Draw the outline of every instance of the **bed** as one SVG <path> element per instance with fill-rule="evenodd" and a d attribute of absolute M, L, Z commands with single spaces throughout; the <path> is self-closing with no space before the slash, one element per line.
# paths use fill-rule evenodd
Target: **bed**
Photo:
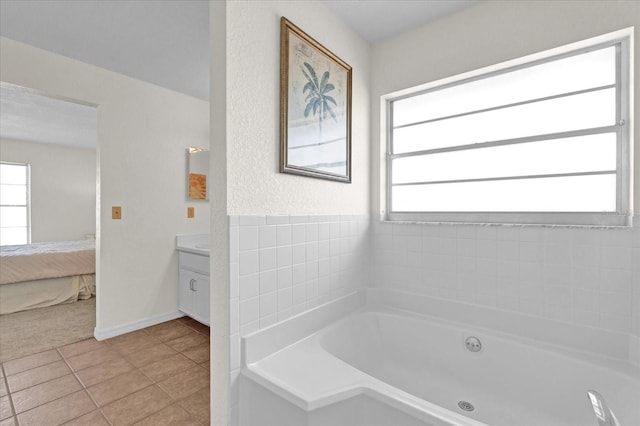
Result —
<path fill-rule="evenodd" d="M 31 309 L 65 303 L 69 303 L 95 296 L 95 240 L 81 240 L 77 241 L 49 242 L 22 245 L 0 246 L 0 315 Z"/>

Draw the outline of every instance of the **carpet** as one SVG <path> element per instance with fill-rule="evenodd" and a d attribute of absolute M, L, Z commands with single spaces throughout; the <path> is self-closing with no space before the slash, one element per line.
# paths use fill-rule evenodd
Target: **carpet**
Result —
<path fill-rule="evenodd" d="M 81 300 L 74 303 L 58 305 L 14 313 L 0 316 L 0 362 L 2 362 L 66 345 L 92 337 L 94 332 L 96 311 L 95 305 L 96 297 L 85 300 Z"/>

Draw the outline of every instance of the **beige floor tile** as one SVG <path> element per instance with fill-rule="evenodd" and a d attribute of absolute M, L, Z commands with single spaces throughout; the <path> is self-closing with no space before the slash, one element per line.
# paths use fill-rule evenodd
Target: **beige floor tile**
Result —
<path fill-rule="evenodd" d="M 117 336 L 106 340 L 104 342 L 110 345 L 117 345 L 134 342 L 138 339 L 144 336 L 147 336 L 148 334 L 145 329 L 141 329 L 136 331 Z"/>
<path fill-rule="evenodd" d="M 205 336 L 209 336 L 210 334 L 210 327 L 204 324 L 197 322 L 195 324 L 191 325 L 192 328 L 198 332 L 205 335 Z"/>
<path fill-rule="evenodd" d="M 101 364 L 96 365 L 77 372 L 76 374 L 85 387 L 89 387 L 122 374 L 133 369 L 134 367 L 122 357 L 118 357 Z"/>
<path fill-rule="evenodd" d="M 65 359 L 88 352 L 94 351 L 106 345 L 104 342 L 98 341 L 94 338 L 90 338 L 85 340 L 61 347 L 59 351 Z"/>
<path fill-rule="evenodd" d="M 124 397 L 153 384 L 153 382 L 138 370 L 133 370 L 120 375 L 113 378 L 90 387 L 87 390 L 93 397 L 98 406 L 102 407 L 114 401 Z"/>
<path fill-rule="evenodd" d="M 83 390 L 66 396 L 17 415 L 20 426 L 28 426 L 59 425 L 95 410 L 95 405 L 92 401 L 87 393 Z"/>
<path fill-rule="evenodd" d="M 59 398 L 78 391 L 83 388 L 73 374 L 70 374 L 47 382 L 16 392 L 11 395 L 16 413 L 21 413 Z"/>
<path fill-rule="evenodd" d="M 126 425 L 130 425 L 151 415 L 171 404 L 171 400 L 167 394 L 155 385 L 148 387 L 126 397 L 109 404 L 102 409 L 105 415 L 114 426 Z"/>
<path fill-rule="evenodd" d="M 135 424 L 135 426 L 200 426 L 199 422 L 185 410 L 179 406 L 175 404 L 167 407 Z"/>
<path fill-rule="evenodd" d="M 210 360 L 210 346 L 209 341 L 189 348 L 182 352 L 186 356 L 192 360 L 197 363 L 201 363 Z"/>
<path fill-rule="evenodd" d="M 146 329 L 149 334 L 155 337 L 164 342 L 166 341 L 173 340 L 191 332 L 191 330 L 177 322 L 169 321 Z"/>
<path fill-rule="evenodd" d="M 3 396 L 7 395 L 8 391 L 5 379 L 4 377 L 0 377 L 0 397 Z"/>
<path fill-rule="evenodd" d="M 164 344 L 161 344 L 145 348 L 135 353 L 126 356 L 127 360 L 137 367 L 139 367 L 176 355 L 177 352 Z"/>
<path fill-rule="evenodd" d="M 15 417 L 11 417 L 0 421 L 0 426 L 19 426 Z"/>
<path fill-rule="evenodd" d="M 11 407 L 9 396 L 4 396 L 0 398 L 0 420 L 3 420 L 12 416 L 13 414 Z"/>
<path fill-rule="evenodd" d="M 13 375 L 7 376 L 8 383 L 10 392 L 16 392 L 23 389 L 40 384 L 53 379 L 64 376 L 71 373 L 71 371 L 63 360 L 62 360 L 35 368 Z"/>
<path fill-rule="evenodd" d="M 61 355 L 54 349 L 5 362 L 4 367 L 7 376 L 13 375 L 24 371 L 55 362 L 61 360 Z"/>
<path fill-rule="evenodd" d="M 95 350 L 67 358 L 68 363 L 75 372 L 123 357 L 117 351 L 106 345 L 104 345 Z"/>
<path fill-rule="evenodd" d="M 153 381 L 158 382 L 166 379 L 180 372 L 197 365 L 197 364 L 181 354 L 177 354 L 168 358 L 140 367 L 140 370 Z"/>
<path fill-rule="evenodd" d="M 99 410 L 95 410 L 64 424 L 66 426 L 110 426 L 108 422 Z"/>
<path fill-rule="evenodd" d="M 196 366 L 158 383 L 158 385 L 170 395 L 173 399 L 178 400 L 201 390 L 209 387 L 210 381 L 209 372 L 200 366 Z"/>
<path fill-rule="evenodd" d="M 202 344 L 209 343 L 209 339 L 205 336 L 199 333 L 193 331 L 188 334 L 179 338 L 166 342 L 167 345 L 177 351 L 182 352 L 192 347 Z"/>
<path fill-rule="evenodd" d="M 157 345 L 162 342 L 156 338 L 148 334 L 143 336 L 142 335 L 131 341 L 121 343 L 113 344 L 110 346 L 120 353 L 125 355 L 133 354 L 151 346 Z"/>
<path fill-rule="evenodd" d="M 207 425 L 210 424 L 210 397 L 209 390 L 208 388 L 204 391 L 198 392 L 185 398 L 178 402 L 179 404 L 200 422 Z"/>

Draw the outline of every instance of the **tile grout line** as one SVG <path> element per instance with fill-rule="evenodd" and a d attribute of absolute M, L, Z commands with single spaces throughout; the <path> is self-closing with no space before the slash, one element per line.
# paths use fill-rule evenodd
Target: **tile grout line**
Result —
<path fill-rule="evenodd" d="M 110 426 L 114 426 L 113 424 L 107 417 L 102 410 L 102 408 L 97 403 L 94 398 L 88 390 L 83 381 L 79 378 L 74 370 L 60 351 L 57 347 L 56 349 L 68 367 L 72 372 L 72 373 L 82 388 L 82 389 L 89 397 L 94 404 L 96 408 L 107 422 Z M 78 418 L 89 413 L 85 413 L 76 417 L 65 422 L 65 424 Z M 91 352 L 89 351 L 84 353 Z"/>
<path fill-rule="evenodd" d="M 154 415 L 172 405 L 176 404 L 182 409 L 195 421 L 202 425 L 202 424 L 191 412 L 187 410 L 178 403 L 179 400 L 175 399 L 164 389 L 158 384 L 167 379 L 166 377 L 159 381 L 154 379 L 148 375 L 139 367 L 132 364 L 135 370 L 139 372 L 151 382 L 149 385 L 137 390 L 136 391 L 110 402 L 107 405 L 120 401 L 131 396 L 131 394 L 135 393 L 153 386 L 157 388 L 169 398 L 170 403 L 156 411 L 136 421 L 136 424 Z M 163 341 L 156 337 L 145 329 L 146 334 L 157 339 L 160 343 L 165 345 L 173 350 L 178 354 L 180 354 L 192 361 L 190 358 L 184 355 L 183 351 L 176 350 L 167 344 L 169 342 L 185 336 L 183 335 L 170 340 Z M 127 356 L 123 354 L 118 350 L 116 345 L 109 343 L 109 344 L 117 353 L 128 361 Z M 98 406 L 101 412 L 111 425 L 113 425 L 106 415 L 102 411 L 102 407 Z M 192 331 L 201 334 L 196 330 L 183 324 L 181 324 Z M 195 363 L 197 367 L 200 364 Z"/>
<path fill-rule="evenodd" d="M 3 362 L 0 366 L 2 370 L 3 375 L 3 379 L 5 383 L 7 394 L 8 399 L 12 415 L 13 416 L 9 417 L 14 419 L 17 426 L 18 422 L 17 415 L 15 407 L 13 403 L 13 399 L 11 395 L 11 392 L 9 387 L 8 382 L 6 371 L 4 367 L 4 363 Z"/>
<path fill-rule="evenodd" d="M 187 398 L 175 399 L 168 394 L 169 393 L 158 384 L 167 378 L 158 381 L 150 377 L 142 371 L 141 367 L 134 366 L 127 358 L 132 354 L 126 355 L 119 350 L 129 345 L 126 341 L 115 344 L 106 339 L 105 344 L 133 367 L 133 371 L 137 371 L 150 381 L 149 385 L 137 390 L 136 392 L 155 385 L 158 388 L 170 398 L 168 404 L 157 411 L 148 415 L 136 421 L 139 422 L 163 410 L 172 405 L 179 407 L 187 413 L 191 419 L 199 424 L 204 425 L 200 420 L 195 417 L 193 413 L 185 408 L 180 402 Z M 78 375 L 78 371 L 75 371 L 71 366 L 67 358 L 62 352 L 62 348 L 69 345 L 46 350 L 48 351 L 55 350 L 59 359 L 18 372 L 18 374 L 31 370 L 53 364 L 62 360 L 69 370 L 69 373 L 61 376 L 50 379 L 19 390 L 18 392 L 29 389 L 59 379 L 68 375 L 73 375 L 77 383 L 80 384 L 81 389 L 75 392 L 83 391 L 87 394 L 94 405 L 94 409 L 98 411 L 103 418 L 109 425 L 113 426 L 113 422 L 108 418 L 99 404 L 88 390 L 88 388 Z M 140 329 L 144 332 L 140 335 L 150 336 L 155 338 L 159 344 L 164 344 L 174 351 L 194 363 L 194 367 L 201 367 L 204 374 L 210 371 L 202 365 L 210 361 L 197 362 L 183 353 L 198 345 L 194 345 L 178 350 L 168 345 L 167 343 L 185 336 L 183 335 L 164 341 L 159 338 L 153 333 L 145 329 Z M 7 394 L 11 409 L 12 420 L 19 424 L 16 410 L 8 383 L 8 377 L 6 373 L 6 369 L 3 361 L 0 365 L 3 372 L 3 379 L 7 389 Z M 204 326 L 200 326 L 194 322 L 190 321 L 182 321 L 178 323 L 191 332 L 209 339 L 209 334 L 205 333 Z M 74 392 L 62 395 L 24 411 L 24 413 L 65 397 L 74 393 Z M 65 424 L 73 421 L 93 411 L 89 411 L 73 418 L 65 420 Z M 92 350 L 86 350 L 68 357 L 79 356 L 92 352 Z M 108 404 L 129 397 L 131 393 L 113 401 Z M 36 354 L 31 354 L 24 357 L 40 354 L 47 351 L 43 351 Z M 180 374 L 184 370 L 180 370 L 175 374 Z M 113 377 L 109 377 L 103 381 L 113 379 Z M 194 324 L 197 327 L 192 327 L 188 324 Z M 122 375 L 126 374 L 126 372 L 119 374 Z M 90 368 L 94 366 L 89 366 L 85 368 Z M 134 338 L 131 343 L 135 342 Z"/>

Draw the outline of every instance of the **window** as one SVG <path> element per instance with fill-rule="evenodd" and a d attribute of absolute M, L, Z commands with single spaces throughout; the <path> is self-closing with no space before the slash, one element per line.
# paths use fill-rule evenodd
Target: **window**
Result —
<path fill-rule="evenodd" d="M 0 165 L 0 245 L 26 244 L 30 242 L 29 180 L 29 165 L 2 162 Z"/>
<path fill-rule="evenodd" d="M 630 108 L 629 73 L 630 56 L 628 38 L 619 38 L 603 42 L 602 38 L 548 52 L 492 68 L 434 84 L 387 97 L 387 219 L 432 221 L 630 225 L 631 164 L 628 116 Z"/>

